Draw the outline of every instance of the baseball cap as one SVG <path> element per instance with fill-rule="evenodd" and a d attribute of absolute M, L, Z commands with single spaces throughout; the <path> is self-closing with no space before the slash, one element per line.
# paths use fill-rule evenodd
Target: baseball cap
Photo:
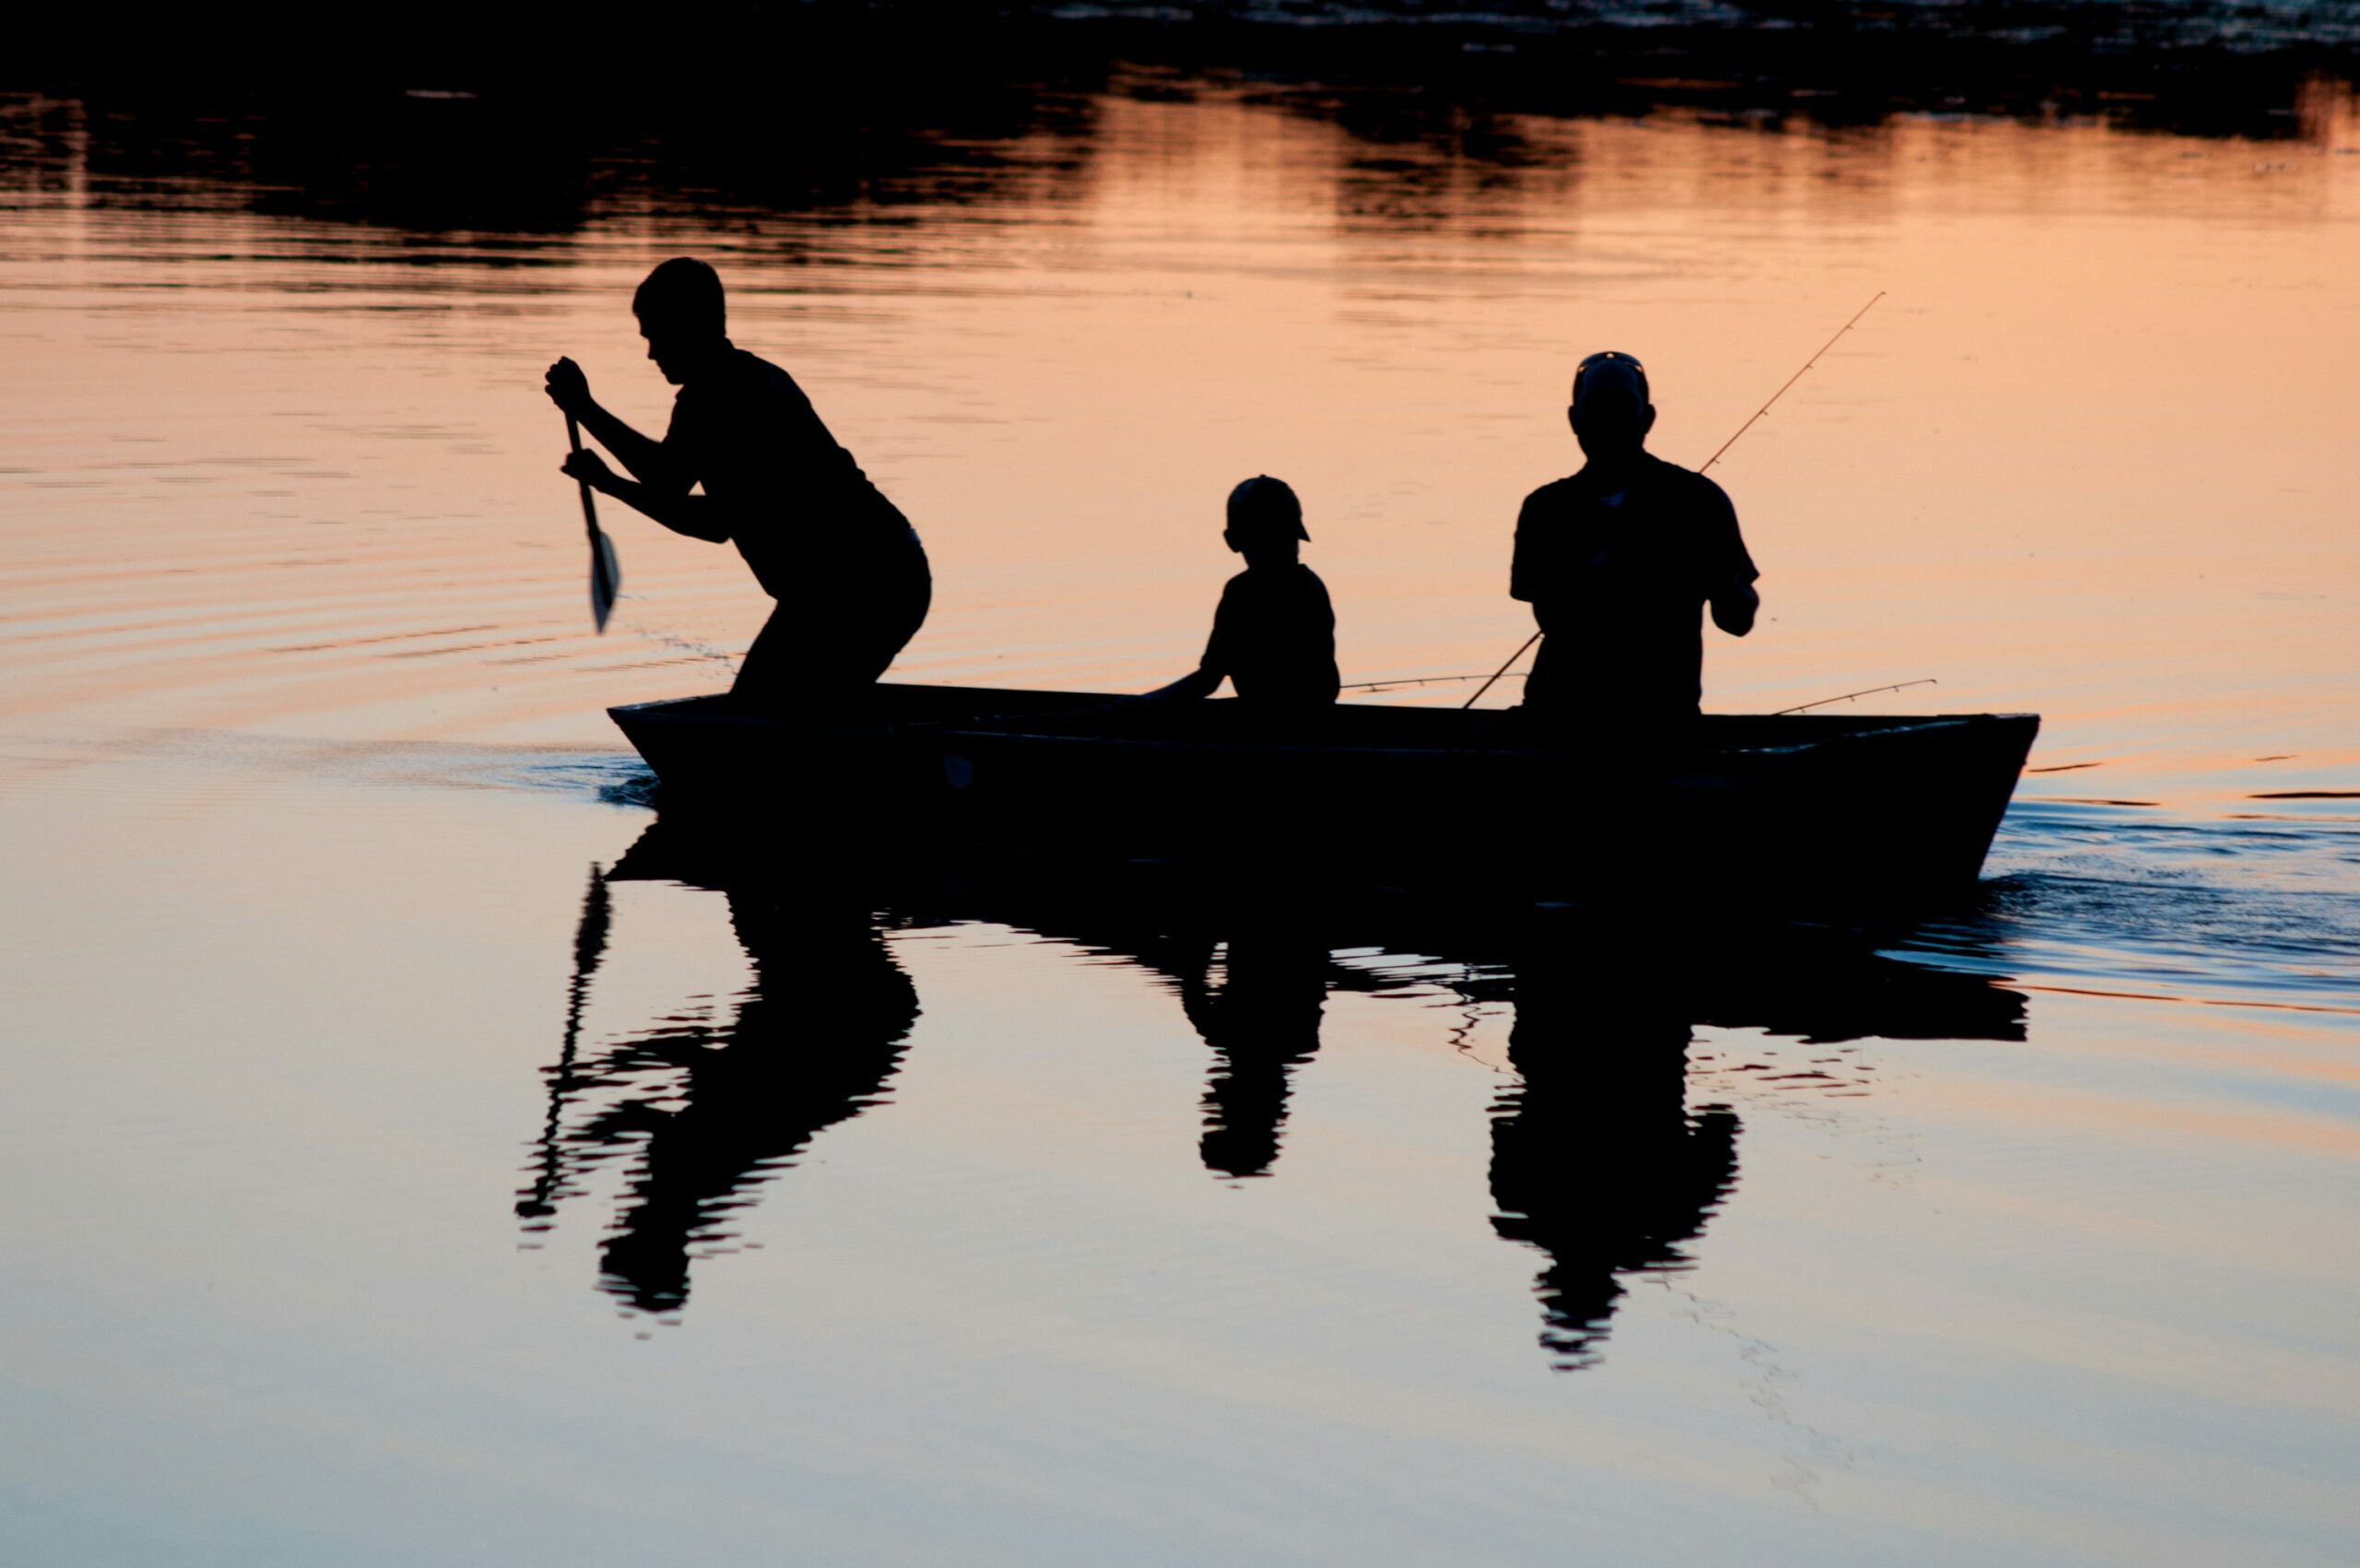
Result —
<path fill-rule="evenodd" d="M 1227 529 L 1244 535 L 1259 536 L 1277 532 L 1308 543 L 1310 536 L 1303 526 L 1301 503 L 1292 489 L 1283 480 L 1259 474 L 1238 484 L 1227 497 Z"/>
<path fill-rule="evenodd" d="M 1644 407 L 1651 400 L 1646 369 L 1635 357 L 1621 351 L 1608 350 L 1588 355 L 1579 362 L 1573 381 L 1572 401 L 1578 407 L 1587 388 L 1616 386 L 1634 392 L 1638 403 Z"/>

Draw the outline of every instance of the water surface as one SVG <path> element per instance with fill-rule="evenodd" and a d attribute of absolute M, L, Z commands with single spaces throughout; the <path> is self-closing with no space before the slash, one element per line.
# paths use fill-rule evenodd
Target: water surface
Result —
<path fill-rule="evenodd" d="M 6 337 L 0 797 L 14 891 L 0 917 L 6 1049 L 0 1508 L 27 1562 L 2343 1562 L 2354 1556 L 2360 996 L 2360 551 L 2349 526 L 2349 410 L 2360 402 L 2360 133 L 2340 87 L 2307 94 L 2298 134 L 2261 142 L 1952 118 L 1484 115 L 1146 71 L 1087 90 L 1018 86 L 829 146 L 716 148 L 655 132 L 511 140 L 496 101 L 420 96 L 360 105 L 336 136 L 274 112 L 16 96 L 0 115 L 0 335 Z M 1488 669 L 1528 631 L 1503 588 L 1516 501 L 1576 464 L 1560 412 L 1572 360 L 1615 345 L 1650 364 L 1666 455 L 1699 462 L 1872 293 L 1886 298 L 1720 465 L 1764 573 L 1762 629 L 1707 648 L 1707 706 L 1760 710 L 1923 676 L 1890 710 L 2038 710 L 2045 735 L 1977 901 L 1911 932 L 1729 934 L 1706 920 L 1607 932 L 1542 914 L 1222 900 L 1146 872 L 1079 882 L 962 866 L 832 879 L 714 865 L 658 838 L 603 705 L 721 687 L 765 607 L 732 557 L 617 518 L 627 598 L 597 638 L 541 366 L 570 351 L 618 409 L 657 423 L 667 404 L 624 307 L 652 261 L 686 249 L 724 268 L 738 341 L 782 360 L 926 536 L 941 587 L 906 678 L 1135 689 L 1189 666 L 1222 577 L 1219 499 L 1245 473 L 1279 472 L 1303 493 L 1349 681 Z"/>

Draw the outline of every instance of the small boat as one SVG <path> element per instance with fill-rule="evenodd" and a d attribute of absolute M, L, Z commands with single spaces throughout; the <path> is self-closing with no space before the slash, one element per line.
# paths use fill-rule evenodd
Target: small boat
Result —
<path fill-rule="evenodd" d="M 1573 734 L 1505 712 L 1344 703 L 1304 724 L 1277 727 L 1230 701 L 1152 704 L 1106 694 L 882 684 L 856 715 L 798 718 L 747 712 L 725 694 L 617 707 L 609 713 L 660 780 L 659 807 L 736 813 L 749 826 L 823 847 L 862 818 L 903 843 L 940 834 L 970 842 L 1127 857 L 1244 853 L 1261 864 L 1280 854 L 1351 868 L 1370 881 L 1505 881 L 1534 896 L 1576 898 L 1644 887 L 1693 900 L 1793 909 L 1938 904 L 1972 889 L 2039 727 L 2037 715 L 1702 715 L 1671 736 L 1635 737 L 1601 726 Z"/>

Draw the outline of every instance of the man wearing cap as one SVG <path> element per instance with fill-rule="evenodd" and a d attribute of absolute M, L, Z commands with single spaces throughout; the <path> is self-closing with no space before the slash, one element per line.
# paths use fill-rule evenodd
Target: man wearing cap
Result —
<path fill-rule="evenodd" d="M 1524 693 L 1526 713 L 1552 719 L 1585 718 L 1649 727 L 1670 725 L 1697 713 L 1701 696 L 1701 612 L 1708 604 L 1714 623 L 1732 636 L 1745 636 L 1753 626 L 1760 599 L 1752 585 L 1758 576 L 1726 493 L 1709 478 L 1655 457 L 1643 448 L 1656 416 L 1644 367 L 1628 354 L 1611 351 L 1588 356 L 1576 370 L 1568 419 L 1587 461 L 1577 474 L 1540 488 L 1526 498 L 1516 529 L 1511 596 L 1532 605 L 1543 638 Z"/>
<path fill-rule="evenodd" d="M 793 700 L 820 703 L 850 701 L 870 688 L 924 622 L 933 587 L 926 558 L 914 529 L 833 437 L 787 371 L 735 346 L 726 336 L 723 285 L 710 265 L 678 256 L 655 266 L 632 300 L 648 356 L 678 392 L 668 430 L 659 442 L 643 434 L 595 401 L 580 367 L 561 358 L 547 372 L 548 395 L 631 473 L 619 476 L 596 452 L 579 451 L 564 460 L 563 471 L 682 535 L 734 544 L 776 607 L 745 655 L 731 692 L 743 702 L 775 709 Z"/>
<path fill-rule="evenodd" d="M 1309 540 L 1298 499 L 1288 484 L 1268 476 L 1257 476 L 1237 485 L 1228 497 L 1223 541 L 1247 560 L 1246 570 L 1231 578 L 1223 589 L 1211 634 L 1197 670 L 1147 696 L 1161 700 L 1208 698 L 1227 678 L 1245 708 L 1268 715 L 1310 714 L 1328 708 L 1340 691 L 1334 654 L 1334 614 L 1324 583 L 1299 558 L 1299 544 Z"/>

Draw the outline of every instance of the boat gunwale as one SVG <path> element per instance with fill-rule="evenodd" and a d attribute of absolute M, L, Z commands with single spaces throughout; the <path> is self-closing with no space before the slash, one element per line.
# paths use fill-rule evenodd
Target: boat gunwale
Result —
<path fill-rule="evenodd" d="M 995 725 L 986 715 L 937 720 L 881 720 L 873 725 L 843 726 L 839 732 L 892 739 L 923 733 L 938 738 L 1169 754 L 1214 752 L 1278 758 L 1483 760 L 1594 758 L 1614 749 L 1607 745 L 1414 745 L 1341 741 L 1266 741 L 1246 737 L 1095 735 Z M 1665 754 L 1667 760 L 1797 756 L 1841 744 L 1898 739 L 1944 731 L 2040 722 L 2038 713 L 1983 713 L 1957 714 L 1861 715 L 1856 726 L 1796 739 L 1692 747 Z M 631 739 L 631 723 L 644 717 L 663 725 L 677 721 L 785 735 L 795 730 L 792 719 L 721 711 L 697 715 L 677 710 L 723 701 L 726 692 L 612 706 L 608 714 Z M 1437 710 L 1381 704 L 1350 704 L 1354 709 L 1398 713 L 1433 713 Z M 1761 720 L 1788 717 L 1785 714 L 1709 713 L 1705 719 Z M 1081 700 L 1104 696 L 1099 693 L 1044 693 Z M 1022 718 L 1036 722 L 1050 715 L 1028 713 Z"/>

